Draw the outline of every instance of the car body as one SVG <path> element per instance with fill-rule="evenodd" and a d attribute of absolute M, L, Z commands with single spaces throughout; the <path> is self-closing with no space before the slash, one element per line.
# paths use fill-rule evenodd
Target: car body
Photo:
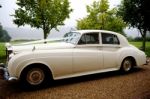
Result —
<path fill-rule="evenodd" d="M 7 44 L 7 50 L 9 54 L 8 61 L 8 71 L 10 78 L 20 79 L 27 83 L 29 85 L 33 86 L 37 86 L 43 83 L 49 74 L 48 78 L 51 78 L 55 80 L 85 75 L 104 72 L 119 70 L 126 72 L 130 71 L 134 66 L 141 66 L 146 63 L 146 56 L 144 52 L 129 44 L 126 38 L 122 35 L 121 34 L 110 31 L 102 30 L 77 30 L 79 31 L 74 31 L 66 34 L 63 39 L 57 40 L 53 42 L 44 41 L 27 43 L 16 45 L 10 46 L 12 45 Z M 46 42 L 44 43 L 41 42 Z"/>

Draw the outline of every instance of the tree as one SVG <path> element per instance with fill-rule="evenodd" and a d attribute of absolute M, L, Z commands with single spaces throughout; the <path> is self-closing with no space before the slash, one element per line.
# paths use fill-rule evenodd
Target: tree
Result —
<path fill-rule="evenodd" d="M 64 24 L 63 21 L 67 18 L 69 18 L 69 13 L 72 12 L 72 9 L 70 9 L 69 1 L 67 0 L 17 0 L 17 5 L 20 7 L 16 10 L 15 11 L 15 15 L 12 15 L 15 17 L 14 22 L 16 24 L 19 26 L 24 26 L 26 24 L 31 26 L 32 27 L 38 28 L 42 28 L 44 33 L 44 39 L 46 39 L 50 31 L 54 28 L 58 30 L 57 27 L 58 25 L 62 25 Z"/>
<path fill-rule="evenodd" d="M 114 9 L 109 10 L 109 7 L 108 0 L 101 0 L 99 1 L 94 1 L 92 5 L 91 6 L 87 6 L 87 9 L 88 15 L 84 18 L 77 21 L 77 28 L 80 29 L 100 29 L 113 31 L 121 33 L 124 35 L 125 35 L 123 31 L 123 30 L 126 26 L 125 22 L 124 22 L 120 16 L 117 16 L 117 8 L 112 8 Z"/>
<path fill-rule="evenodd" d="M 6 30 L 4 30 L 0 22 L 0 42 L 8 42 L 12 39 L 11 38 L 8 34 Z M 0 4 L 0 9 L 2 7 Z"/>
<path fill-rule="evenodd" d="M 6 30 L 5 31 L 1 25 L 0 23 L 0 42 L 8 42 L 12 39 L 11 38 L 8 34 Z"/>
<path fill-rule="evenodd" d="M 143 39 L 143 41 L 142 50 L 145 51 L 146 38 L 146 34 L 149 30 L 150 32 L 150 9 L 149 4 L 150 6 L 150 1 L 148 0 L 123 0 L 119 8 L 119 15 L 121 15 L 122 16 L 124 21 L 128 24 L 129 24 L 130 27 L 133 27 L 139 29 L 140 32 Z"/>

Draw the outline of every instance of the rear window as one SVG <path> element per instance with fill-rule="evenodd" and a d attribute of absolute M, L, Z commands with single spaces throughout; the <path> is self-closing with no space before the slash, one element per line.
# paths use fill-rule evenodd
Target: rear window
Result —
<path fill-rule="evenodd" d="M 110 44 L 119 45 L 120 43 L 118 37 L 115 35 L 114 34 L 102 33 L 102 44 Z"/>

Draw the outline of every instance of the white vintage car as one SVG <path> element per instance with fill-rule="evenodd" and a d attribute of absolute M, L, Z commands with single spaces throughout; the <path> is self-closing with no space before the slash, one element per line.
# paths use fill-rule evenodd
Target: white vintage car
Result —
<path fill-rule="evenodd" d="M 120 34 L 114 32 L 102 30 L 80 30 L 78 31 L 74 31 L 66 34 L 63 39 L 52 41 L 46 40 L 28 43 L 25 43 L 20 45 L 16 45 L 10 46 L 12 45 L 7 44 L 7 54 L 9 55 L 8 60 L 8 67 L 9 78 L 10 80 L 15 79 L 21 80 L 24 83 L 28 85 L 37 87 L 43 84 L 48 80 L 46 79 L 54 79 L 54 80 L 67 78 L 79 76 L 92 74 L 105 72 L 112 71 L 120 70 L 124 72 L 129 72 L 133 67 L 137 66 L 141 66 L 146 63 L 146 54 L 135 47 L 129 44 L 126 38 Z"/>

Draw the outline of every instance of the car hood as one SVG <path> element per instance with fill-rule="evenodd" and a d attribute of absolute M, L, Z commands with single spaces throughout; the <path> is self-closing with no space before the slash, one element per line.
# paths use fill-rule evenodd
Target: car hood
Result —
<path fill-rule="evenodd" d="M 7 49 L 13 51 L 13 53 L 19 53 L 25 51 L 41 50 L 45 50 L 58 49 L 66 49 L 75 47 L 75 45 L 70 43 L 62 42 L 54 42 L 56 43 L 52 42 L 54 43 L 50 43 L 36 44 L 26 44 L 28 45 L 24 44 L 26 45 L 22 44 L 18 45 L 13 45 L 12 47 L 10 44 L 8 48 L 7 46 Z"/>

